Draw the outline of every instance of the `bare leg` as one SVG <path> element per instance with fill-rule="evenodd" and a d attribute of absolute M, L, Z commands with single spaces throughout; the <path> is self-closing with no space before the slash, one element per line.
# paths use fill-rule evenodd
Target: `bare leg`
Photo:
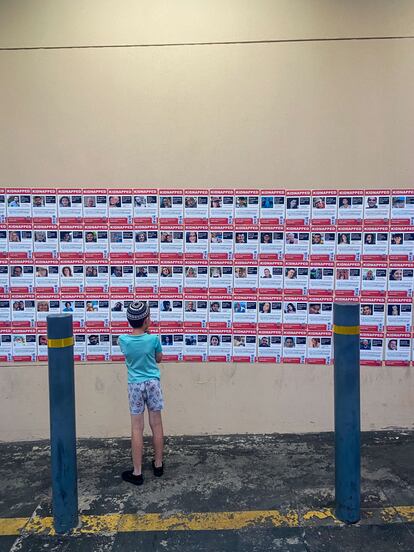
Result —
<path fill-rule="evenodd" d="M 142 471 L 143 438 L 144 422 L 144 413 L 140 414 L 131 414 L 131 440 L 132 456 L 134 468 L 133 475 L 140 475 Z"/>
<path fill-rule="evenodd" d="M 161 411 L 149 411 L 149 422 L 152 432 L 153 436 L 154 458 L 154 462 L 156 467 L 161 467 L 163 460 L 163 454 L 164 438 Z"/>

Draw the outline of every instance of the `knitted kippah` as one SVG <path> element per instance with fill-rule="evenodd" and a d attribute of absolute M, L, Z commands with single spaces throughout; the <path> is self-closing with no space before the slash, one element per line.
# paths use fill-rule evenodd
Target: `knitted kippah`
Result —
<path fill-rule="evenodd" d="M 143 320 L 148 317 L 150 313 L 149 304 L 145 301 L 137 301 L 130 304 L 127 309 L 127 319 L 130 321 L 138 321 Z"/>

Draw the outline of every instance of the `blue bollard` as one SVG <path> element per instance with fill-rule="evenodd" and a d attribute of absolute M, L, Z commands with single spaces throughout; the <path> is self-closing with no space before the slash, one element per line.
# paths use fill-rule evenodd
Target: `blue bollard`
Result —
<path fill-rule="evenodd" d="M 75 403 L 73 337 L 72 314 L 47 315 L 48 356 L 51 452 L 52 486 L 52 498 L 54 526 L 57 533 L 65 533 L 78 526 L 78 501 L 77 476 Z"/>
<path fill-rule="evenodd" d="M 354 523 L 360 520 L 360 336 L 360 305 L 356 303 L 334 303 L 334 391 L 335 431 L 335 514 L 337 518 L 347 523 Z"/>

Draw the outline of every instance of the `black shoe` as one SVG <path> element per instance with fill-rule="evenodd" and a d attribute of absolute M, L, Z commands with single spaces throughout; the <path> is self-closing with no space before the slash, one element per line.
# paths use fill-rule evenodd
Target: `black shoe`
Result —
<path fill-rule="evenodd" d="M 142 485 L 144 481 L 143 476 L 142 474 L 138 475 L 134 475 L 132 470 L 127 470 L 122 473 L 122 479 L 126 482 L 136 485 Z"/>
<path fill-rule="evenodd" d="M 160 467 L 156 467 L 155 465 L 155 461 L 153 459 L 152 464 L 152 465 L 154 476 L 159 477 L 161 477 L 162 476 L 164 472 L 164 468 L 163 463 Z"/>

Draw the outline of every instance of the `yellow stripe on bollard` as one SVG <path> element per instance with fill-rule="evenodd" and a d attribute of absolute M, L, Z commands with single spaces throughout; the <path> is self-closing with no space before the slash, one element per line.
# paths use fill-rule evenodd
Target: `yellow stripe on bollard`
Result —
<path fill-rule="evenodd" d="M 360 326 L 342 326 L 334 325 L 333 328 L 334 333 L 341 335 L 358 335 L 360 332 Z"/>
<path fill-rule="evenodd" d="M 74 345 L 74 337 L 72 336 L 70 337 L 58 339 L 48 339 L 48 347 L 51 348 L 62 348 L 72 346 Z"/>

